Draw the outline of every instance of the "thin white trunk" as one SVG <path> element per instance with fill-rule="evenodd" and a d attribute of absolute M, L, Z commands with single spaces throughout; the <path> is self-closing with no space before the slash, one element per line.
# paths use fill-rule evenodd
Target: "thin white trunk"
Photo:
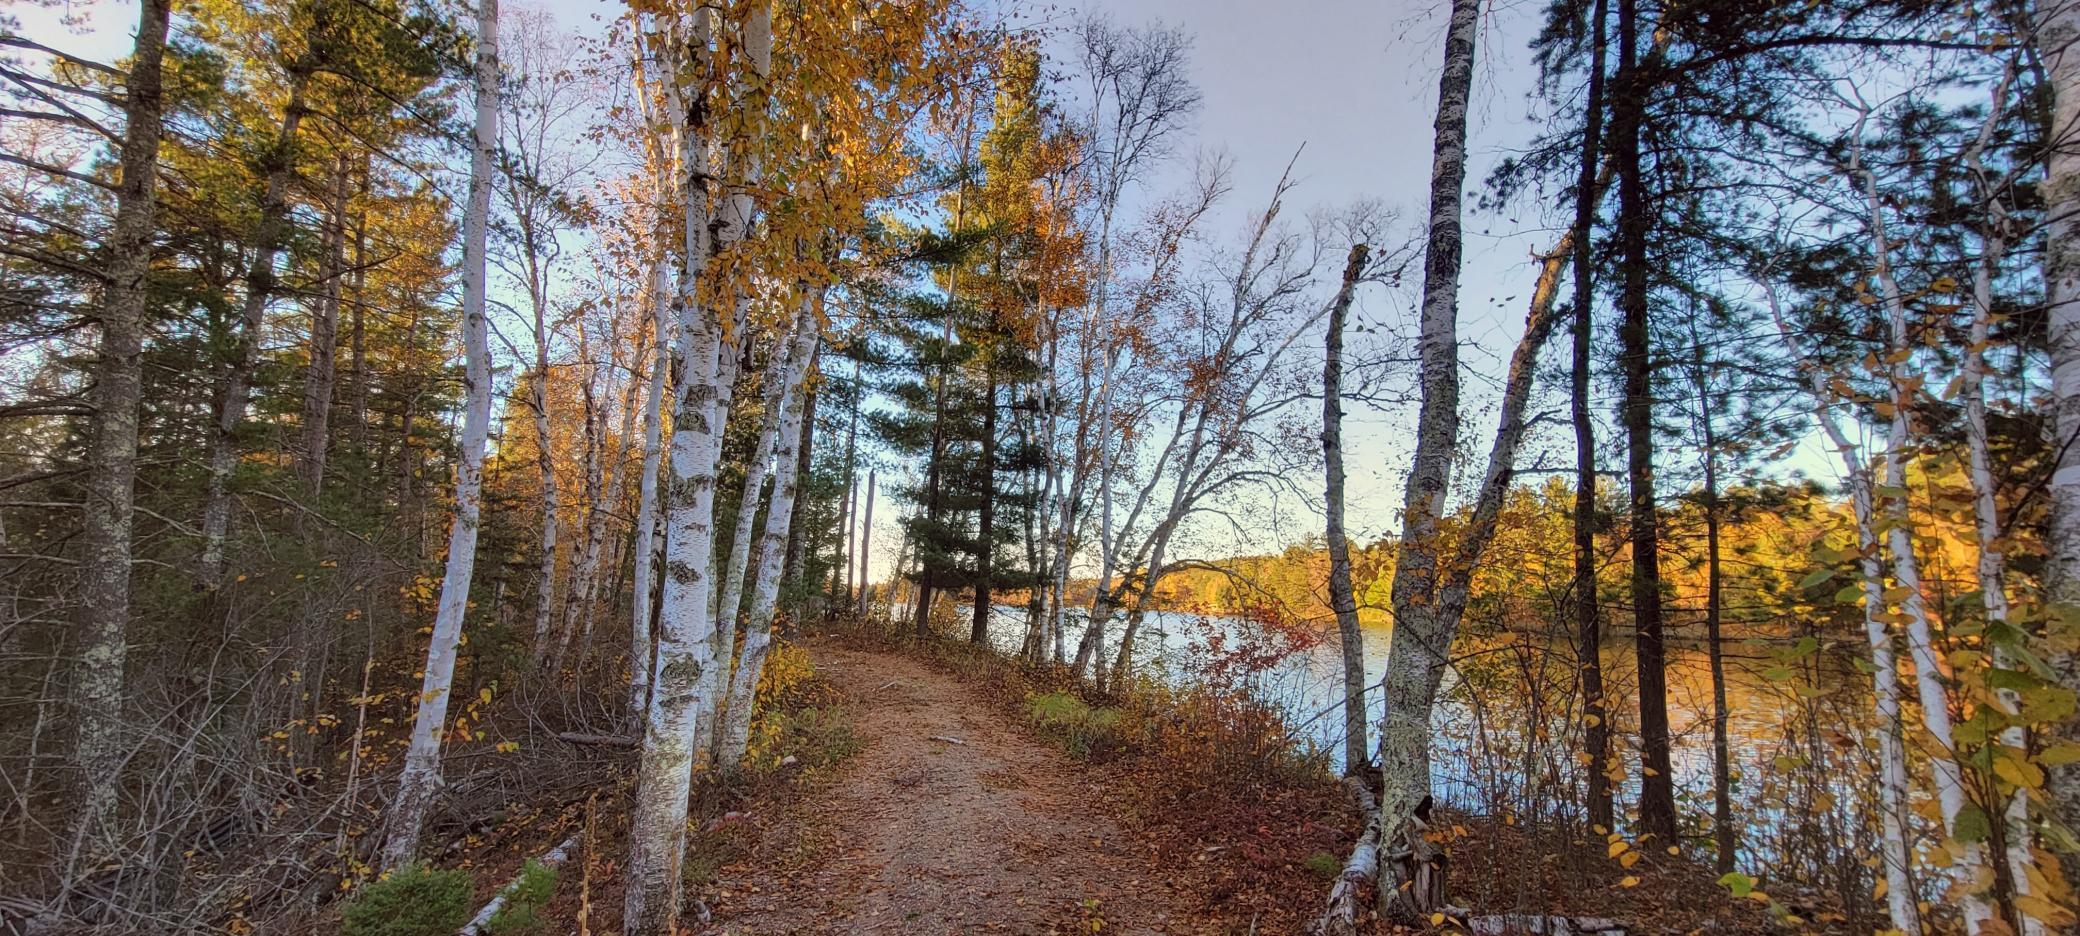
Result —
<path fill-rule="evenodd" d="M 657 23 L 646 16 L 640 39 L 662 59 L 661 82 L 681 159 L 678 187 L 685 241 L 675 300 L 680 318 L 679 344 L 683 383 L 674 420 L 666 501 L 664 579 L 656 638 L 656 664 L 641 750 L 625 880 L 625 930 L 632 934 L 669 936 L 679 921 L 689 798 L 698 739 L 699 684 L 713 664 L 713 506 L 716 466 L 724 430 L 718 382 L 729 355 L 718 317 L 700 301 L 700 282 L 709 261 L 708 109 L 703 101 L 688 101 L 684 91 L 706 97 L 714 11 L 699 7 L 688 22 Z"/>
<path fill-rule="evenodd" d="M 1985 353 L 1992 340 L 1994 279 L 2007 251 L 2006 182 L 1995 178 L 1984 164 L 1982 154 L 2004 112 L 2014 73 L 2012 65 L 1994 89 L 1988 115 L 1964 161 L 1977 180 L 1989 221 L 1981 230 L 1981 251 L 1972 273 L 1970 333 L 1963 357 L 1961 393 L 1965 407 L 1969 478 L 1973 492 L 1977 554 L 1976 571 L 1994 667 L 2007 671 L 2021 668 L 2009 642 L 2020 637 L 2010 633 L 2003 527 L 1996 498 L 1998 486 L 1991 464 L 1986 385 L 1989 370 Z M 2011 794 L 2004 812 L 2005 861 L 2015 895 L 2030 896 L 2034 838 L 2029 815 L 2029 791 L 2020 787 Z M 2002 730 L 1999 742 L 2015 756 L 2026 757 L 2029 743 L 2028 730 L 2018 724 Z M 2013 689 L 1996 689 L 1995 697 L 2010 718 L 2021 711 L 2021 696 Z M 2041 936 L 2046 924 L 2025 911 L 2020 915 L 2024 936 Z"/>
<path fill-rule="evenodd" d="M 1836 420 L 1832 408 L 1836 403 L 1826 375 L 1812 363 L 1783 315 L 1772 283 L 1762 284 L 1779 332 L 1798 367 L 1808 381 L 1816 418 L 1842 463 L 1850 494 L 1858 538 L 1860 583 L 1864 599 L 1864 625 L 1872 666 L 1874 708 L 1879 717 L 1878 734 L 1880 763 L 1879 786 L 1881 829 L 1880 858 L 1886 883 L 1888 912 L 1893 928 L 1904 934 L 1921 933 L 1918 903 L 1912 886 L 1908 774 L 1906 767 L 1897 660 L 1893 636 L 1886 620 L 1882 550 L 1877 533 L 1871 472 L 1859 449 Z"/>
<path fill-rule="evenodd" d="M 761 540 L 751 605 L 746 619 L 744 642 L 719 720 L 716 764 L 728 767 L 737 764 L 745 753 L 759 675 L 770 644 L 785 550 L 799 488 L 798 455 L 806 423 L 803 417 L 806 375 L 818 342 L 813 316 L 805 315 L 789 355 L 785 400 L 777 450 L 773 492 Z M 810 308 L 810 299 L 803 297 L 805 312 Z"/>
<path fill-rule="evenodd" d="M 321 246 L 320 275 L 322 293 L 313 309 L 303 407 L 302 449 L 298 466 L 308 492 L 314 496 L 322 489 L 330 440 L 329 419 L 337 378 L 338 317 L 341 306 L 345 259 L 345 221 L 349 167 L 345 153 L 335 156 L 333 184 Z"/>
<path fill-rule="evenodd" d="M 491 409 L 491 366 L 485 310 L 486 294 L 485 253 L 493 153 L 498 137 L 499 94 L 497 45 L 498 0 L 479 0 L 475 87 L 476 117 L 468 195 L 464 221 L 463 322 L 465 353 L 465 411 L 456 484 L 456 512 L 449 541 L 446 571 L 430 641 L 412 734 L 392 811 L 384 855 L 384 867 L 394 868 L 413 860 L 421 830 L 440 780 L 440 755 L 456 657 L 467 609 L 479 528 L 482 474 Z"/>
<path fill-rule="evenodd" d="M 1868 228 L 1872 239 L 1873 271 L 1886 312 L 1889 337 L 1887 378 L 1890 408 L 1883 476 L 1876 507 L 1887 517 L 1886 544 L 1907 625 L 1908 646 L 1915 669 L 1915 684 L 1924 726 L 1936 746 L 1930 753 L 1932 773 L 1946 833 L 1954 838 L 1958 818 L 1969 802 L 1966 779 L 1956 755 L 1950 712 L 1950 698 L 1921 582 L 1906 489 L 1906 464 L 1912 456 L 1909 419 L 1918 375 L 1909 374 L 1912 351 L 1908 332 L 1906 302 L 1892 271 L 1887 217 L 1874 174 L 1863 166 L 1859 120 L 1850 169 L 1862 177 Z M 1961 910 L 1968 933 L 1976 934 L 1994 914 L 1985 892 L 1976 889 L 1965 897 Z M 1984 863 L 1983 846 L 1971 842 L 1953 849 L 1954 863 L 1968 879 Z"/>
<path fill-rule="evenodd" d="M 1331 305 L 1325 345 L 1322 440 L 1325 466 L 1325 535 L 1330 568 L 1327 582 L 1331 607 L 1337 620 L 1344 674 L 1344 774 L 1353 776 L 1369 766 L 1370 755 L 1367 746 L 1363 633 L 1358 619 L 1345 526 L 1345 477 L 1341 428 L 1342 345 L 1347 313 L 1368 260 L 1368 247 L 1361 243 L 1351 248 L 1341 286 Z"/>
<path fill-rule="evenodd" d="M 2045 223 L 2043 271 L 2050 366 L 2055 465 L 2047 490 L 2049 506 L 2045 584 L 2050 600 L 2065 607 L 2080 606 L 2080 447 L 2073 441 L 2080 436 L 2080 48 L 2080 4 L 2063 0 L 2033 5 L 2034 43 L 2050 88 L 2049 125 L 2055 137 L 2045 142 L 2046 170 L 2042 186 Z M 2047 782 L 2049 806 L 2068 828 L 2080 828 L 2080 761 L 2049 768 Z M 2080 693 L 2080 654 L 2068 650 L 2051 654 L 2048 661 L 2060 684 Z M 2080 742 L 2080 719 L 2068 719 L 2052 732 L 2061 741 Z M 2080 867 L 2080 850 L 2065 851 L 2067 867 Z"/>
<path fill-rule="evenodd" d="M 1391 594 L 1395 620 L 1384 684 L 1385 714 L 1378 733 L 1382 774 L 1380 841 L 1394 843 L 1430 791 L 1429 718 L 1458 624 L 1437 602 L 1440 558 L 1439 529 L 1459 433 L 1459 386 L 1456 326 L 1467 115 L 1480 5 L 1478 0 L 1453 0 L 1445 42 L 1434 143 L 1429 222 L 1419 340 L 1421 401 L 1413 462 L 1404 493 L 1401 536 Z M 1442 894 L 1406 892 L 1383 881 L 1379 891 L 1382 913 L 1396 907 L 1398 916 L 1421 916 Z"/>
<path fill-rule="evenodd" d="M 647 708 L 653 663 L 651 623 L 657 554 L 661 542 L 656 536 L 659 512 L 658 479 L 662 453 L 664 393 L 671 362 L 672 346 L 667 253 L 660 242 L 653 249 L 649 291 L 656 345 L 645 406 L 643 453 L 638 499 L 634 555 L 631 658 L 631 713 L 641 713 Z M 652 235 L 661 242 L 665 237 L 661 228 Z"/>

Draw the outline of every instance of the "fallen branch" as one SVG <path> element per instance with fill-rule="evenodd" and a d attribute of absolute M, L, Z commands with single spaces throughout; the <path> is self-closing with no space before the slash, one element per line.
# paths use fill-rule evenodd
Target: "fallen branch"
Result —
<path fill-rule="evenodd" d="M 960 739 L 944 736 L 930 736 L 928 740 L 938 741 L 956 745 L 964 745 L 968 742 Z"/>
<path fill-rule="evenodd" d="M 1345 936 L 1356 933 L 1359 893 L 1363 886 L 1375 879 L 1378 873 L 1380 849 L 1378 839 L 1382 817 L 1374 794 L 1363 782 L 1355 781 L 1348 783 L 1362 815 L 1369 817 L 1351 853 L 1330 892 L 1325 910 L 1308 931 L 1323 936 Z"/>
<path fill-rule="evenodd" d="M 520 887 L 524 880 L 527 868 L 523 865 L 521 872 L 511 881 L 499 890 L 486 905 L 481 908 L 475 916 L 458 931 L 458 936 L 480 936 L 493 918 L 505 907 L 512 894 Z M 558 845 L 534 860 L 545 867 L 553 868 L 562 864 L 583 836 L 582 832 L 573 834 Z"/>
<path fill-rule="evenodd" d="M 635 748 L 640 746 L 640 739 L 632 736 L 594 734 L 575 732 L 562 732 L 557 735 L 558 739 L 568 743 L 583 745 L 594 745 Z"/>

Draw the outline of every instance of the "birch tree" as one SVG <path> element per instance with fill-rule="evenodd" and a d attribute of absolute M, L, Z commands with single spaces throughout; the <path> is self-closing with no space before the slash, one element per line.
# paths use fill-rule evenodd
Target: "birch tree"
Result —
<path fill-rule="evenodd" d="M 491 410 L 491 363 L 486 316 L 486 236 L 499 117 L 498 0 L 479 0 L 474 71 L 475 123 L 464 224 L 463 315 L 466 396 L 461 456 L 456 473 L 455 515 L 449 538 L 447 564 L 429 644 L 410 742 L 392 806 L 383 856 L 386 868 L 409 864 L 415 855 L 423 825 L 440 782 L 440 751 L 446 727 L 455 663 L 469 601 L 480 519 L 482 474 Z"/>
<path fill-rule="evenodd" d="M 820 339 L 812 307 L 819 301 L 805 294 L 800 301 L 804 312 L 789 346 L 783 381 L 786 396 L 780 402 L 773 488 L 760 541 L 751 605 L 746 618 L 744 640 L 723 704 L 719 706 L 715 763 L 725 767 L 736 765 L 745 754 L 756 691 L 764 661 L 771 644 L 771 632 L 781 583 L 782 565 L 799 490 L 798 454 L 807 422 L 804 417 L 806 377 Z"/>
<path fill-rule="evenodd" d="M 2058 453 L 2047 490 L 2049 503 L 2045 584 L 2059 620 L 2070 636 L 2080 599 L 2080 453 L 2072 441 L 2080 437 L 2080 47 L 2080 2 L 2049 0 L 2032 6 L 2033 45 L 2049 84 L 2049 139 L 2045 140 L 2046 168 L 2042 187 L 2046 214 L 2043 263 L 2054 434 L 2052 450 Z M 2080 828 L 2080 761 L 2050 768 L 2048 782 L 2053 808 L 2068 828 Z M 2069 636 L 2050 661 L 2060 683 L 2069 690 L 2080 693 L 2080 657 Z M 2066 743 L 2080 742 L 2080 724 L 2069 718 L 2058 734 Z M 2067 866 L 2080 867 L 2080 851 L 2068 839 L 2063 851 Z"/>

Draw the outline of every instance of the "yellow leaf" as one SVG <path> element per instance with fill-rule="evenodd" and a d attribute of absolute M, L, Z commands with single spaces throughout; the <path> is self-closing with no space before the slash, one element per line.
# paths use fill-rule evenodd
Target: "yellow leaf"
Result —
<path fill-rule="evenodd" d="M 1629 869 L 1635 865 L 1640 859 L 1640 853 L 1636 852 L 1629 852 L 1619 856 L 1618 860 L 1623 868 Z"/>
<path fill-rule="evenodd" d="M 1629 843 L 1620 840 L 1610 843 L 1608 850 L 1608 857 L 1615 857 L 1627 851 L 1630 847 Z"/>
<path fill-rule="evenodd" d="M 1639 877 L 1627 875 L 1619 883 L 1620 886 L 1626 888 L 1632 888 L 1637 886 L 1640 882 Z"/>
<path fill-rule="evenodd" d="M 1445 915 L 1440 912 L 1433 912 L 1430 917 L 1430 921 L 1433 926 L 1442 925 L 1445 919 Z"/>

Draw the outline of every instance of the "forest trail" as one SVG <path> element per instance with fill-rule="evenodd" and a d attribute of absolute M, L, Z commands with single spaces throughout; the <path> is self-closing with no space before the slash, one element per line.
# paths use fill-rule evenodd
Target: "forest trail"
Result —
<path fill-rule="evenodd" d="M 1095 779 L 1063 754 L 1012 724 L 1001 709 L 953 676 L 904 656 L 815 645 L 811 651 L 817 667 L 840 693 L 863 747 L 802 811 L 794 867 L 774 868 L 761 859 L 725 870 L 711 934 L 864 933 L 1091 933 L 1094 920 L 1108 933 L 1184 933 L 1201 931 L 1131 838 L 1107 812 Z"/>

